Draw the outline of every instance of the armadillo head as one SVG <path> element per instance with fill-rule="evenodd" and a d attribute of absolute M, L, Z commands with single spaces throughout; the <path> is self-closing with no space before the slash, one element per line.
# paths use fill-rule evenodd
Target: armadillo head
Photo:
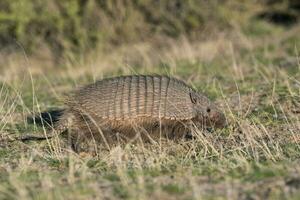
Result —
<path fill-rule="evenodd" d="M 203 126 L 209 128 L 222 128 L 226 126 L 226 120 L 225 116 L 222 111 L 218 109 L 216 105 L 211 102 L 208 98 L 203 95 L 193 91 L 190 94 L 191 100 L 193 104 L 196 116 L 194 120 L 198 125 L 199 123 Z"/>

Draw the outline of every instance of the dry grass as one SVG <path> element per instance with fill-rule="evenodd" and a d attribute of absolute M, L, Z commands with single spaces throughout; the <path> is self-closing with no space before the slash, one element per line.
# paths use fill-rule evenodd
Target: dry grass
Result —
<path fill-rule="evenodd" d="M 234 32 L 222 33 L 215 37 L 202 42 L 189 42 L 186 38 L 176 41 L 169 41 L 167 47 L 161 48 L 146 42 L 123 46 L 108 53 L 98 52 L 80 62 L 71 62 L 58 69 L 51 66 L 41 67 L 44 63 L 23 55 L 8 56 L 2 55 L 0 83 L 0 199 L 154 199 L 299 199 L 300 178 L 299 157 L 300 126 L 299 117 L 300 93 L 299 28 L 295 27 L 285 31 L 267 24 L 258 24 L 256 28 L 267 33 L 257 36 L 247 35 L 242 31 L 242 27 L 237 27 Z M 63 95 L 75 86 L 85 84 L 97 79 L 113 75 L 137 73 L 159 73 L 180 77 L 215 100 L 224 111 L 230 123 L 228 128 L 211 132 L 195 131 L 196 140 L 178 142 L 170 141 L 163 141 L 152 144 L 128 144 L 100 150 L 96 156 L 75 153 L 66 149 L 59 138 L 40 142 L 7 142 L 7 138 L 20 134 L 45 131 L 46 127 L 42 127 L 28 123 L 28 116 L 46 110 L 63 107 L 62 103 Z"/>

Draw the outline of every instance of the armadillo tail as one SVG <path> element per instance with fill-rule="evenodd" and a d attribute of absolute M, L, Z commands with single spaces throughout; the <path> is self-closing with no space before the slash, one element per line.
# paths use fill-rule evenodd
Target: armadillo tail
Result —
<path fill-rule="evenodd" d="M 48 133 L 46 132 L 42 135 L 36 135 L 28 134 L 22 135 L 16 138 L 16 140 L 19 140 L 23 142 L 25 141 L 34 140 L 41 140 L 50 139 L 56 136 L 61 134 L 66 131 L 69 127 L 73 120 L 73 117 L 70 115 L 65 115 L 67 116 L 63 116 L 62 118 L 54 128 L 53 130 Z"/>

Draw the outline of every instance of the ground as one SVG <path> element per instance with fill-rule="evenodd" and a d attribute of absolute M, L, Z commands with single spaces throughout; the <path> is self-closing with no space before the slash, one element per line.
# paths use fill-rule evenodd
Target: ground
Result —
<path fill-rule="evenodd" d="M 100 52 L 82 61 L 71 62 L 59 67 L 49 67 L 46 62 L 38 62 L 25 53 L 7 56 L 1 53 L 0 107 L 0 199 L 181 199 L 300 199 L 300 60 L 299 56 L 300 38 L 300 26 L 296 25 L 287 27 L 257 19 L 250 19 L 246 26 L 235 25 L 234 30 L 221 32 L 208 39 L 195 42 L 183 37 L 176 40 L 171 40 L 165 48 L 158 48 L 147 41 L 121 46 L 108 53 Z M 100 151 L 94 156 L 87 153 L 76 154 L 63 148 L 58 137 L 52 140 L 23 142 L 17 141 L 10 142 L 8 138 L 27 133 L 41 133 L 48 127 L 33 123 L 30 117 L 40 112 L 64 108 L 63 97 L 74 88 L 104 77 L 123 74 L 155 74 L 171 75 L 182 79 L 199 91 L 203 92 L 223 110 L 229 123 L 228 127 L 210 132 L 196 131 L 194 140 L 177 142 L 165 141 L 154 144 L 127 144 Z"/>

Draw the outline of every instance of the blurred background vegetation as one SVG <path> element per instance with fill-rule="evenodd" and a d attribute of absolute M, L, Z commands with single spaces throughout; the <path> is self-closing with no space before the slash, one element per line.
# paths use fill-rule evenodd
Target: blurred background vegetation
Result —
<path fill-rule="evenodd" d="M 46 49 L 56 61 L 62 58 L 67 58 L 72 55 L 87 53 L 98 48 L 105 48 L 109 46 L 114 46 L 132 42 L 149 41 L 158 41 L 159 45 L 167 38 L 177 38 L 183 35 L 191 40 L 196 40 L 211 36 L 215 33 L 225 30 L 229 30 L 237 24 L 237 21 L 244 19 L 249 8 L 257 12 L 257 16 L 251 16 L 260 19 L 268 19 L 275 23 L 291 26 L 299 20 L 299 0 L 273 0 L 255 1 L 213 0 L 209 1 L 203 0 L 122 0 L 54 0 L 50 1 L 38 0 L 0 0 L 0 51 L 13 52 L 17 50 L 25 50 L 26 54 L 35 54 L 40 53 Z M 240 13 L 243 13 L 243 17 L 239 18 Z"/>

